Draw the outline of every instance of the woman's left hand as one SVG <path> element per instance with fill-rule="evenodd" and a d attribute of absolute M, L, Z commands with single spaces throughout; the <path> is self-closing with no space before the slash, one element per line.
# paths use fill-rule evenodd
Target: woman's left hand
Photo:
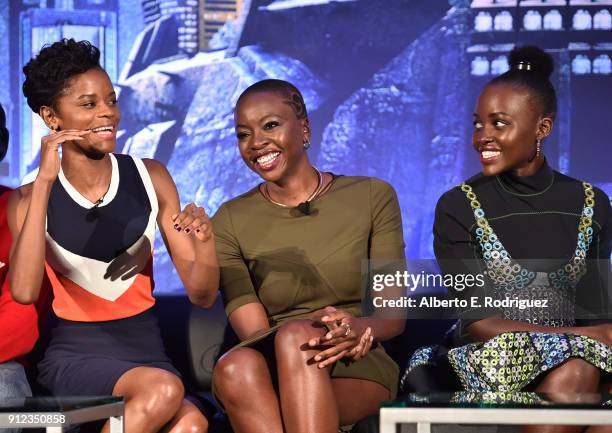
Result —
<path fill-rule="evenodd" d="M 332 346 L 316 354 L 313 361 L 318 362 L 318 368 L 324 368 L 345 357 L 355 360 L 362 358 L 368 353 L 372 346 L 373 340 L 372 331 L 370 327 L 364 327 L 361 321 L 345 310 L 327 307 L 326 314 L 318 320 L 323 325 L 329 330 L 323 337 L 311 339 L 308 343 L 310 347 L 327 346 Z"/>
<path fill-rule="evenodd" d="M 208 241 L 212 235 L 212 224 L 204 209 L 190 202 L 179 214 L 172 215 L 172 220 L 174 224 L 174 229 L 187 235 L 193 235 L 198 240 L 202 242 Z"/>

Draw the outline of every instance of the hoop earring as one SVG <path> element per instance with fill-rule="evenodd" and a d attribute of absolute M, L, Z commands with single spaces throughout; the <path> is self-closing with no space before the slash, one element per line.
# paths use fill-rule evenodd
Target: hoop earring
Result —
<path fill-rule="evenodd" d="M 311 145 L 312 144 L 308 141 L 307 141 L 303 143 L 304 149 L 309 149 Z"/>

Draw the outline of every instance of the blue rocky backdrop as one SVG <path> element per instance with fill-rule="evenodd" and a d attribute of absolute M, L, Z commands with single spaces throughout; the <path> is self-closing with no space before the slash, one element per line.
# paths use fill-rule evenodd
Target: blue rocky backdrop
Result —
<path fill-rule="evenodd" d="M 118 89 L 122 119 L 118 150 L 141 157 L 155 158 L 166 164 L 177 184 L 183 203 L 196 202 L 212 215 L 223 202 L 252 188 L 259 181 L 239 157 L 233 126 L 233 108 L 238 95 L 249 85 L 264 78 L 280 78 L 295 83 L 303 92 L 311 119 L 313 136 L 310 157 L 319 169 L 341 174 L 374 176 L 390 182 L 397 190 L 404 219 L 404 229 L 408 258 L 432 258 L 432 226 L 434 206 L 442 193 L 478 171 L 477 157 L 470 147 L 471 115 L 479 89 L 495 74 L 504 70 L 503 60 L 514 44 L 537 43 L 552 51 L 559 66 L 553 79 L 559 91 L 560 107 L 556 131 L 545 148 L 551 165 L 567 173 L 591 181 L 612 193 L 610 135 L 596 125 L 612 121 L 609 107 L 611 32 L 607 27 L 595 29 L 594 21 L 581 35 L 571 25 L 575 9 L 569 1 L 558 7 L 567 23 L 555 31 L 524 31 L 530 24 L 516 1 L 508 7 L 514 19 L 510 26 L 498 16 L 504 1 L 433 0 L 269 0 L 129 1 L 96 0 L 0 2 L 0 34 L 9 35 L 13 19 L 30 29 L 25 44 L 32 53 L 55 36 L 79 36 L 79 31 L 63 22 L 44 22 L 52 7 L 77 21 L 83 13 L 103 31 L 104 63 Z M 5 183 L 14 184 L 30 179 L 37 165 L 35 125 L 24 109 L 18 89 L 22 79 L 13 73 L 26 57 L 13 39 L 0 60 L 0 81 L 7 85 L 0 93 L 0 102 L 9 108 L 11 125 L 20 131 L 11 138 L 14 149 L 0 173 Z M 155 248 L 156 293 L 174 293 L 184 291 L 159 236 Z M 236 15 L 224 21 L 209 39 L 194 48 L 188 37 L 191 28 L 203 33 L 202 15 L 217 9 L 236 7 Z M 588 74 L 579 72 L 585 65 L 575 60 L 582 55 L 601 60 L 596 73 L 594 59 Z M 482 12 L 491 16 L 491 29 L 476 28 Z M 595 2 L 591 15 L 610 9 L 609 2 Z M 59 32 L 38 31 L 35 24 L 60 27 Z M 553 9 L 542 2 L 542 13 Z M 584 152 L 592 162 L 585 164 Z"/>

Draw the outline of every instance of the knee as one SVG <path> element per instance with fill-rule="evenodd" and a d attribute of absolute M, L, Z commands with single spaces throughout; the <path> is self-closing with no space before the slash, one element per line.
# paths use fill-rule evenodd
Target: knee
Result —
<path fill-rule="evenodd" d="M 184 395 L 184 388 L 179 378 L 173 374 L 165 371 L 160 370 L 150 376 L 146 389 L 139 395 L 134 396 L 131 402 L 131 409 L 140 413 L 145 419 L 170 418 L 177 412 L 181 405 Z"/>
<path fill-rule="evenodd" d="M 325 332 L 325 328 L 310 320 L 292 320 L 281 326 L 276 335 L 275 340 L 275 347 L 277 355 L 288 351 L 293 352 L 303 351 L 310 348 L 308 346 L 308 341 L 313 338 L 321 337 Z"/>
<path fill-rule="evenodd" d="M 207 433 L 208 431 L 208 423 L 206 419 L 202 416 L 201 415 L 200 419 L 191 421 L 189 426 L 188 427 L 185 431 L 187 433 Z"/>
<path fill-rule="evenodd" d="M 555 369 L 555 381 L 566 390 L 578 388 L 590 387 L 592 384 L 596 386 L 599 382 L 600 376 L 599 370 L 591 364 L 579 358 L 571 358 Z"/>
<path fill-rule="evenodd" d="M 199 411 L 195 412 L 195 411 L 183 417 L 176 426 L 172 429 L 172 433 L 207 433 L 209 425 L 207 420 Z"/>
<path fill-rule="evenodd" d="M 315 354 L 320 351 L 320 348 L 313 348 L 308 345 L 309 340 L 315 338 L 319 338 L 325 334 L 326 329 L 315 322 L 308 320 L 293 320 L 283 325 L 278 331 L 275 340 L 275 355 L 280 368 L 281 365 L 291 370 L 295 374 L 302 372 L 310 371 L 311 367 L 316 365 L 312 359 Z"/>
<path fill-rule="evenodd" d="M 151 384 L 150 392 L 157 401 L 157 406 L 180 406 L 184 397 L 184 388 L 179 378 L 171 373 L 166 372 L 162 372 Z"/>
<path fill-rule="evenodd" d="M 229 401 L 238 400 L 243 396 L 245 391 L 255 388 L 260 382 L 267 365 L 261 354 L 253 349 L 247 348 L 237 348 L 223 355 L 214 367 L 213 374 L 215 387 L 215 391 L 225 404 Z"/>

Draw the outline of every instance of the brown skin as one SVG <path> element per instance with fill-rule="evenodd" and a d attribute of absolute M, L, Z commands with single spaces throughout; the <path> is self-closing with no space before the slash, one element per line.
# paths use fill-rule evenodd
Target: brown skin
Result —
<path fill-rule="evenodd" d="M 535 174 L 545 161 L 543 155 L 534 158 L 536 150 L 535 144 L 538 139 L 542 140 L 548 136 L 552 130 L 554 120 L 552 115 L 544 114 L 530 94 L 528 89 L 506 84 L 494 84 L 486 87 L 479 97 L 474 115 L 473 146 L 479 154 L 483 151 L 500 151 L 499 157 L 489 160 L 481 160 L 484 176 L 495 176 L 509 171 L 518 176 L 529 176 Z M 500 334 L 513 331 L 570 333 L 588 336 L 612 346 L 612 323 L 585 327 L 574 327 L 552 328 L 533 324 L 492 317 L 472 323 L 466 330 L 477 340 L 484 342 Z M 571 359 L 549 372 L 536 390 L 543 392 L 597 392 L 600 385 L 598 370 L 580 359 Z M 583 431 L 584 427 L 558 426 L 529 426 L 524 431 L 567 433 Z M 594 426 L 586 431 L 596 431 Z"/>
<path fill-rule="evenodd" d="M 505 84 L 494 84 L 486 87 L 479 97 L 474 115 L 473 146 L 479 154 L 482 150 L 501 151 L 500 156 L 493 161 L 483 163 L 483 175 L 488 176 L 493 176 L 510 170 L 519 176 L 528 176 L 536 173 L 545 160 L 542 155 L 530 161 L 534 156 L 536 151 L 536 139 L 544 140 L 550 133 L 553 126 L 553 116 L 542 114 L 533 101 L 527 89 Z"/>
<path fill-rule="evenodd" d="M 310 138 L 310 128 L 308 119 L 298 119 L 295 113 L 282 95 L 274 92 L 257 92 L 244 97 L 235 111 L 234 116 L 240 153 L 246 165 L 265 181 L 261 188 L 267 188 L 273 200 L 293 207 L 306 200 L 317 187 L 318 177 L 308 158 L 304 145 Z M 264 170 L 254 161 L 257 157 L 272 152 L 280 152 L 275 168 L 271 170 Z M 331 182 L 331 175 L 324 173 L 324 184 Z"/>
<path fill-rule="evenodd" d="M 111 177 L 111 163 L 109 155 L 116 148 L 116 133 L 120 117 L 113 88 L 106 72 L 101 69 L 92 69 L 73 78 L 68 84 L 67 88 L 51 107 L 42 107 L 39 113 L 52 132 L 42 139 L 40 168 L 35 181 L 14 191 L 10 198 L 8 208 L 8 221 L 14 241 L 12 246 L 9 278 L 13 296 L 18 302 L 29 303 L 37 300 L 44 271 L 45 249 L 45 220 L 51 187 L 58 175 L 61 166 L 68 180 L 83 196 L 93 203 L 107 192 Z M 145 160 L 159 202 L 158 225 L 179 274 L 191 300 L 202 306 L 210 306 L 216 297 L 218 286 L 218 269 L 211 224 L 203 210 L 192 204 L 181 211 L 178 194 L 172 179 L 164 166 L 153 160 Z M 113 390 L 113 394 L 124 396 L 126 403 L 126 431 L 156 432 L 163 428 L 169 432 L 206 432 L 208 424 L 202 414 L 189 401 L 183 400 L 184 388 L 179 378 L 163 370 L 149 367 L 138 367 L 130 370 L 120 377 Z M 91 131 L 102 126 L 112 126 L 112 132 L 104 135 Z M 60 145 L 63 151 L 61 160 L 58 152 Z M 107 424 L 102 431 L 110 430 Z"/>
<path fill-rule="evenodd" d="M 357 359 L 367 355 L 374 341 L 382 341 L 403 332 L 404 320 L 381 320 L 354 317 L 349 312 L 329 306 L 312 314 L 310 319 L 289 321 L 280 328 L 274 338 L 274 351 L 277 367 L 276 371 L 271 371 L 267 361 L 261 353 L 252 348 L 237 348 L 224 355 L 214 370 L 216 391 L 227 411 L 234 430 L 238 433 L 280 433 L 284 431 L 311 433 L 336 433 L 339 425 L 351 424 L 377 411 L 382 400 L 390 398 L 388 389 L 375 382 L 350 378 L 332 379 L 329 374 L 330 368 L 336 360 L 345 357 Z M 299 118 L 283 96 L 275 92 L 257 92 L 242 98 L 235 111 L 235 121 L 240 153 L 247 166 L 265 180 L 260 189 L 263 193 L 267 190 L 275 201 L 294 207 L 309 197 L 317 186 L 317 174 L 309 160 L 303 144 L 311 138 L 308 120 Z M 249 303 L 238 308 L 229 315 L 229 322 L 242 341 L 268 330 L 270 326 L 265 309 L 261 303 Z M 257 157 L 271 152 L 281 152 L 270 170 L 256 163 Z M 323 185 L 331 183 L 332 176 L 324 172 Z M 278 390 L 273 385 L 272 377 L 278 377 Z"/>

